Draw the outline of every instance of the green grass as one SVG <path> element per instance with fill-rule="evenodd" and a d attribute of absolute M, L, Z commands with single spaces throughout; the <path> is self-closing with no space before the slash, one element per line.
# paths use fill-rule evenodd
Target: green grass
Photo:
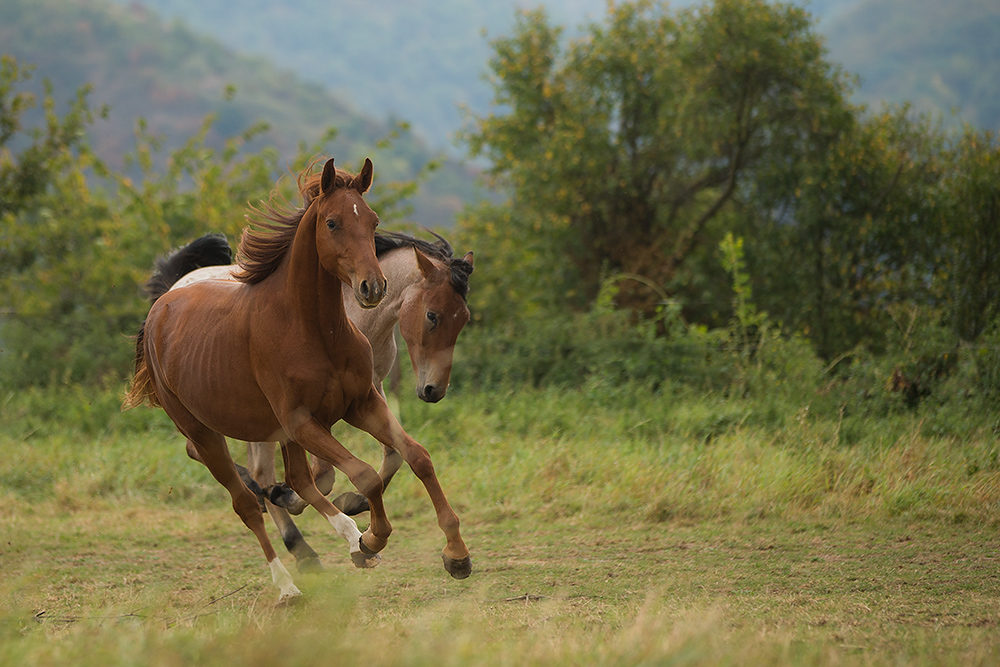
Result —
<path fill-rule="evenodd" d="M 453 396 L 433 407 L 402 396 L 400 412 L 408 431 L 428 447 L 474 556 L 474 576 L 455 582 L 441 568 L 442 537 L 420 483 L 404 470 L 385 496 L 394 531 L 378 569 L 355 570 L 344 546 L 313 512 L 297 521 L 328 568 L 320 575 L 296 574 L 290 557 L 284 558 L 305 596 L 292 605 L 280 606 L 257 543 L 232 512 L 227 494 L 184 454 L 183 442 L 159 410 L 114 411 L 115 391 L 36 391 L 0 397 L 0 573 L 0 664 L 234 664 L 525 665 L 635 664 L 750 665 L 996 664 L 1000 659 L 1000 477 L 997 435 L 983 427 L 962 438 L 935 435 L 918 416 L 856 422 L 809 408 L 708 396 L 583 387 L 574 392 L 552 389 Z M 336 428 L 349 448 L 373 463 L 380 451 L 368 438 Z"/>

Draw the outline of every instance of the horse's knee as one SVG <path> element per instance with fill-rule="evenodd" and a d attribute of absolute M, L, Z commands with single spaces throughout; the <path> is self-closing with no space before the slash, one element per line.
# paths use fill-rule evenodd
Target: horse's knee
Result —
<path fill-rule="evenodd" d="M 419 479 L 424 480 L 434 476 L 435 470 L 429 454 L 424 448 L 421 447 L 409 458 L 408 463 L 411 469 Z"/>

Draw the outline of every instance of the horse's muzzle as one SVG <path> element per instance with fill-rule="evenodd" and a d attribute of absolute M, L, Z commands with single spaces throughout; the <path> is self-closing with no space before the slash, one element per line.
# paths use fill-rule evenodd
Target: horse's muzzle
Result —
<path fill-rule="evenodd" d="M 355 296 L 360 306 L 363 308 L 369 309 L 378 306 L 387 294 L 387 282 L 385 278 L 374 280 L 362 280 L 354 290 Z"/>
<path fill-rule="evenodd" d="M 444 386 L 429 384 L 425 384 L 417 387 L 416 392 L 418 396 L 422 401 L 430 403 L 435 403 L 441 400 L 445 395 L 448 386 Z"/>

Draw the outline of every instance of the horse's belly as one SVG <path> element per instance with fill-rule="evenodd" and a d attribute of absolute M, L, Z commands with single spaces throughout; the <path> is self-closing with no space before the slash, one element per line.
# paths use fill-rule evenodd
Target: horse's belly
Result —
<path fill-rule="evenodd" d="M 280 440 L 280 428 L 269 403 L 255 381 L 251 368 L 245 319 L 233 304 L 217 300 L 200 303 L 192 294 L 165 299 L 151 310 L 146 323 L 148 358 L 155 359 L 154 378 L 159 391 L 166 390 L 196 419 L 213 430 L 233 438 L 248 440 Z M 161 405 L 176 422 L 184 416 L 171 414 L 178 409 L 160 395 Z"/>

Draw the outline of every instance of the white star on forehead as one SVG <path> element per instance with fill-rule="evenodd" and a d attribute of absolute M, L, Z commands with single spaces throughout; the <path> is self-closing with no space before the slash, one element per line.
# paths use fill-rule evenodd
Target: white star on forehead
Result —
<path fill-rule="evenodd" d="M 354 212 L 357 215 L 359 215 L 358 210 L 356 202 L 353 206 Z"/>

